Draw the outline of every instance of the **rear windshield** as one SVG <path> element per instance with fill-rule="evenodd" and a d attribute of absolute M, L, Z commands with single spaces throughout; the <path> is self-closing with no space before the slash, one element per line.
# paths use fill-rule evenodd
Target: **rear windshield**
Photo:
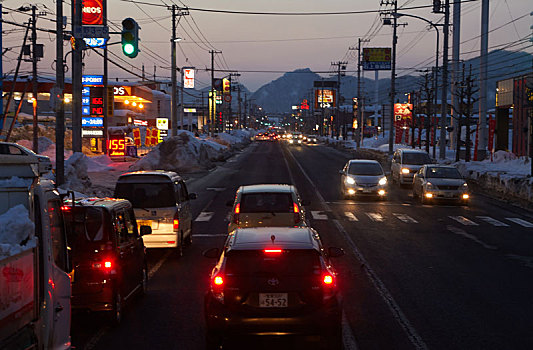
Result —
<path fill-rule="evenodd" d="M 293 212 L 293 201 L 290 193 L 253 193 L 249 194 L 243 194 L 240 203 L 240 213 L 257 213 L 261 212 L 286 213 Z"/>
<path fill-rule="evenodd" d="M 403 153 L 403 163 L 406 164 L 420 165 L 432 163 L 430 158 L 429 155 L 428 155 L 424 153 Z"/>
<path fill-rule="evenodd" d="M 105 211 L 103 208 L 93 207 L 76 207 L 64 211 L 65 217 L 65 223 L 67 230 L 67 237 L 69 245 L 75 251 L 79 249 L 83 249 L 86 243 L 107 241 L 107 236 L 105 226 Z"/>
<path fill-rule="evenodd" d="M 134 208 L 158 208 L 176 206 L 176 201 L 174 189 L 172 183 L 117 183 L 114 196 L 116 198 L 123 198 L 129 200 L 132 204 Z"/>
<path fill-rule="evenodd" d="M 426 170 L 426 177 L 431 178 L 442 178 L 461 179 L 462 177 L 458 170 L 455 168 L 433 167 L 431 167 Z"/>
<path fill-rule="evenodd" d="M 257 276 L 266 275 L 286 275 L 319 274 L 321 270 L 320 260 L 317 252 L 313 250 L 285 250 L 280 253 L 266 253 L 261 250 L 234 250 L 229 252 L 226 261 L 226 273 L 240 275 L 253 275 Z"/>
<path fill-rule="evenodd" d="M 380 165 L 376 163 L 351 163 L 348 170 L 349 174 L 354 175 L 379 176 L 378 175 L 383 175 L 383 171 Z"/>

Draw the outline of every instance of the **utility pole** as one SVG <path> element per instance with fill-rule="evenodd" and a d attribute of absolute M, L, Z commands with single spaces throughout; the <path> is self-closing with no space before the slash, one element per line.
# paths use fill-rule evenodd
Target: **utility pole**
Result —
<path fill-rule="evenodd" d="M 3 64 L 3 60 L 1 56 L 0 57 L 0 114 L 3 110 Z M 2 42 L 3 37 L 2 33 L 3 29 L 3 22 L 2 5 L 2 1 L 4 0 L 0 0 L 0 52 L 3 52 L 3 40 Z M 0 137 L 4 129 L 3 123 L 4 119 L 2 119 L 2 123 L 0 125 Z M 15 84 L 15 81 L 13 81 L 13 84 Z"/>
<path fill-rule="evenodd" d="M 394 135 L 394 108 L 396 91 L 395 87 L 396 73 L 396 57 L 397 35 L 397 26 L 398 28 L 397 19 L 397 11 L 398 9 L 397 4 L 397 0 L 388 1 L 390 0 L 385 1 L 381 0 L 381 5 L 392 5 L 393 9 L 391 14 L 392 18 L 385 19 L 384 24 L 393 26 L 392 54 L 391 61 L 391 77 L 390 100 L 390 113 L 389 120 L 390 124 L 389 137 L 389 147 L 388 154 L 391 155 L 393 154 Z"/>
<path fill-rule="evenodd" d="M 452 36 L 452 64 L 451 85 L 452 113 L 452 117 L 451 121 L 453 127 L 455 122 L 453 115 L 459 109 L 459 105 L 455 95 L 456 95 L 456 83 L 459 77 L 459 71 L 460 41 L 461 19 L 461 1 L 454 1 L 453 6 L 453 13 Z M 450 134 L 450 144 L 453 148 L 454 143 L 455 133 L 454 129 Z"/>
<path fill-rule="evenodd" d="M 480 52 L 479 85 L 480 94 L 479 95 L 479 131 L 480 131 L 478 155 L 480 155 L 480 159 L 484 159 L 486 155 L 487 145 L 488 142 L 487 137 L 486 116 L 487 118 L 487 76 L 488 54 L 488 33 L 489 11 L 489 0 L 482 0 L 481 9 L 481 35 Z"/>
<path fill-rule="evenodd" d="M 82 31 L 77 30 L 81 27 L 82 17 L 82 0 L 72 0 L 72 30 L 75 41 L 74 47 L 72 51 L 72 131 L 72 146 L 73 152 L 82 152 L 81 127 L 81 120 L 82 98 L 81 94 L 82 86 L 82 52 L 83 38 L 78 34 Z"/>
<path fill-rule="evenodd" d="M 337 62 L 333 62 L 330 64 L 337 67 L 337 94 L 335 112 L 335 119 L 336 119 L 335 123 L 339 125 L 340 119 L 339 121 L 340 104 L 342 99 L 341 96 L 341 71 L 347 70 L 346 69 L 347 62 L 343 61 L 339 61 Z M 342 126 L 343 134 L 343 141 L 345 138 L 345 125 Z M 340 130 L 336 130 L 336 137 L 338 141 L 339 137 Z M 332 130 L 333 130 L 337 129 L 333 127 L 333 121 L 332 123 Z M 342 76 L 346 75 L 344 74 L 346 73 L 342 72 Z"/>
<path fill-rule="evenodd" d="M 215 113 L 216 95 L 214 83 L 214 58 L 215 54 L 221 53 L 221 51 L 211 50 L 210 49 L 211 59 L 211 92 L 210 117 L 210 136 L 214 136 L 215 129 L 215 125 L 216 118 Z"/>
<path fill-rule="evenodd" d="M 450 15 L 449 0 L 445 0 L 443 36 L 444 36 L 443 43 L 443 51 L 442 74 L 441 116 L 440 117 L 440 132 L 439 155 L 440 159 L 446 159 L 446 135 L 447 113 L 448 106 L 447 105 L 447 97 L 448 87 L 447 83 L 448 77 L 448 62 L 449 28 L 449 19 Z"/>
<path fill-rule="evenodd" d="M 361 141 L 363 137 L 363 131 L 362 133 L 363 123 L 363 118 L 362 105 L 360 77 L 361 73 L 361 42 L 369 42 L 370 40 L 358 38 L 357 57 L 358 55 L 357 62 L 357 92 L 358 104 L 357 115 L 358 127 L 356 139 L 358 149 L 361 145 Z M 349 48 L 349 50 L 355 50 L 355 48 Z"/>
<path fill-rule="evenodd" d="M 111 101 L 110 101 L 108 89 L 108 49 L 107 44 L 104 46 L 103 69 L 103 82 L 104 88 L 103 100 L 104 104 L 103 119 L 103 137 L 102 150 L 104 154 L 107 154 L 108 128 L 109 111 L 114 109 L 110 108 L 110 104 L 114 104 L 114 94 L 111 94 Z M 107 0 L 104 0 L 103 9 L 103 25 L 107 27 Z M 143 67 L 143 78 L 144 76 L 144 65 Z"/>
<path fill-rule="evenodd" d="M 241 85 L 239 84 L 237 85 L 238 99 L 238 118 L 239 128 L 242 128 L 243 124 L 242 122 L 241 107 L 241 101 L 242 103 L 241 96 Z"/>
<path fill-rule="evenodd" d="M 431 117 L 433 109 L 432 107 L 434 94 L 435 94 L 434 89 L 430 85 L 430 74 L 427 70 L 425 75 L 424 73 L 424 80 L 420 87 L 426 101 L 426 105 L 424 122 L 426 137 L 425 151 L 429 154 L 430 141 Z"/>
<path fill-rule="evenodd" d="M 64 144 L 65 126 L 64 103 L 64 73 L 63 50 L 63 0 L 56 0 L 56 86 L 59 100 L 56 106 L 55 112 L 56 122 L 55 137 L 56 135 L 56 182 L 58 186 L 63 184 L 65 182 L 64 175 Z"/>
<path fill-rule="evenodd" d="M 171 82 L 172 86 L 171 95 L 171 136 L 177 136 L 178 112 L 178 106 L 177 75 L 177 62 L 176 43 L 182 39 L 177 36 L 176 32 L 177 30 L 177 25 L 179 21 L 178 17 L 184 16 L 190 14 L 187 8 L 183 9 L 174 4 L 173 5 L 166 8 L 172 11 L 172 27 L 171 50 Z M 154 76 L 155 74 L 155 68 L 154 70 Z"/>
<path fill-rule="evenodd" d="M 180 79 L 181 83 L 179 89 L 180 94 L 179 103 L 180 103 L 178 112 L 180 121 L 181 129 L 185 131 L 184 124 L 184 83 L 184 71 L 183 67 L 181 67 L 180 72 Z"/>
<path fill-rule="evenodd" d="M 37 50 L 36 13 L 36 7 L 34 4 L 31 8 L 32 14 L 32 33 L 31 37 L 32 43 L 32 84 L 33 92 L 32 90 L 33 102 L 33 143 L 32 147 L 34 152 L 38 154 L 38 110 L 37 112 L 38 104 L 38 91 L 37 68 Z"/>

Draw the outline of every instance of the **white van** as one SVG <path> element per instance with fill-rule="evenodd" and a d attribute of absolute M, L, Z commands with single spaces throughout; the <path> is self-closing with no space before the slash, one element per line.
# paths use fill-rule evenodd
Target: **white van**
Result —
<path fill-rule="evenodd" d="M 196 194 L 188 192 L 184 181 L 176 172 L 156 170 L 154 171 L 141 171 L 126 173 L 120 176 L 116 185 L 114 197 L 127 199 L 132 203 L 137 221 L 138 226 L 144 225 L 152 227 L 152 234 L 143 237 L 145 246 L 149 248 L 177 248 L 180 257 L 183 253 L 183 246 L 192 243 L 192 215 L 189 200 L 196 199 Z"/>

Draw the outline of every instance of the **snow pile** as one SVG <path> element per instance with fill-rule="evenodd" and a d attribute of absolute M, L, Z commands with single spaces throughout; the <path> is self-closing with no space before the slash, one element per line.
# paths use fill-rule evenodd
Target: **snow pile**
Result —
<path fill-rule="evenodd" d="M 210 140 L 204 140 L 196 138 L 193 133 L 183 130 L 179 130 L 177 136 L 171 137 L 159 144 L 145 156 L 130 167 L 131 171 L 144 170 L 154 170 L 159 169 L 180 172 L 185 172 L 203 170 L 212 167 L 212 161 L 218 160 L 227 155 L 228 148 Z"/>
<path fill-rule="evenodd" d="M 21 187 L 25 188 L 29 188 L 33 182 L 33 178 L 21 178 L 16 176 L 0 180 L 0 187 L 3 188 Z"/>
<path fill-rule="evenodd" d="M 96 172 L 109 171 L 115 169 L 109 165 L 113 163 L 113 161 L 106 155 L 102 155 L 100 156 L 89 157 L 88 156 L 87 161 L 88 172 Z"/>
<path fill-rule="evenodd" d="M 231 135 L 235 137 L 241 141 L 238 142 L 243 143 L 248 143 L 250 142 L 252 137 L 255 136 L 255 132 L 253 130 L 243 129 L 237 129 L 231 131 Z"/>
<path fill-rule="evenodd" d="M 65 161 L 65 170 L 64 174 L 66 183 L 60 186 L 63 188 L 68 189 L 76 191 L 83 193 L 89 193 L 91 189 L 92 184 L 87 173 L 88 172 L 89 158 L 84 153 L 76 152 L 70 157 Z"/>
<path fill-rule="evenodd" d="M 0 258 L 12 256 L 17 254 L 25 250 L 32 248 L 36 246 L 36 239 L 33 235 L 34 225 L 30 219 L 28 210 L 22 205 L 20 204 L 11 208 L 6 212 L 0 216 Z"/>

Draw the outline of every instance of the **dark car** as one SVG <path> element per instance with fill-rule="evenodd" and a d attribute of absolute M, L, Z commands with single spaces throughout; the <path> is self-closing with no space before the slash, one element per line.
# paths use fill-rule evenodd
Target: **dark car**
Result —
<path fill-rule="evenodd" d="M 298 336 L 318 336 L 329 349 L 338 349 L 342 348 L 341 301 L 337 288 L 337 275 L 328 258 L 344 255 L 342 249 L 331 247 L 327 251 L 323 249 L 318 233 L 309 228 L 262 227 L 238 229 L 228 236 L 223 251 L 214 248 L 204 252 L 205 257 L 218 257 L 218 262 L 211 272 L 210 287 L 205 297 L 205 314 L 207 327 L 206 340 L 208 348 L 216 349 L 235 336 L 289 335 Z"/>
<path fill-rule="evenodd" d="M 132 205 L 129 201 L 110 198 L 89 198 L 73 202 L 68 200 L 62 208 L 65 215 L 68 242 L 70 246 L 73 266 L 72 285 L 72 308 L 108 312 L 113 322 L 117 323 L 121 322 L 123 305 L 136 293 L 145 294 L 147 286 L 147 266 L 142 236 L 151 233 L 151 227 L 141 225 L 139 234 Z"/>

